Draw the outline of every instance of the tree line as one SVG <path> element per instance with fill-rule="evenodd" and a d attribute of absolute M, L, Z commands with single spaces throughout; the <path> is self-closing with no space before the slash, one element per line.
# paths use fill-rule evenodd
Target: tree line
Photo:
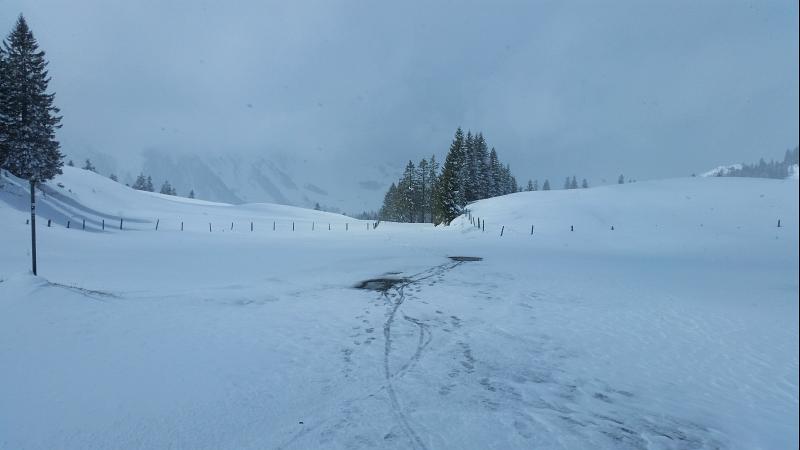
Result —
<path fill-rule="evenodd" d="M 465 132 L 459 127 L 456 131 L 443 165 L 439 164 L 434 154 L 430 159 L 422 159 L 416 166 L 412 160 L 408 162 L 400 179 L 391 185 L 385 195 L 383 205 L 378 213 L 379 219 L 403 222 L 415 222 L 448 223 L 458 216 L 467 204 L 474 201 L 519 191 L 519 187 L 516 178 L 512 175 L 509 164 L 502 164 L 495 149 L 489 147 L 482 133 Z"/>
<path fill-rule="evenodd" d="M 761 157 L 758 163 L 750 164 L 742 164 L 742 168 L 730 168 L 725 171 L 721 170 L 717 172 L 716 176 L 769 178 L 782 179 L 786 178 L 791 175 L 790 171 L 794 165 L 798 164 L 799 159 L 798 146 L 791 150 L 786 150 L 783 161 L 770 160 L 768 163 Z"/>
<path fill-rule="evenodd" d="M 401 222 L 428 222 L 436 224 L 447 224 L 462 213 L 466 205 L 474 201 L 524 191 L 551 191 L 551 183 L 547 179 L 540 185 L 538 180 L 529 180 L 524 188 L 519 185 L 508 164 L 502 164 L 495 148 L 490 149 L 482 133 L 472 134 L 469 130 L 465 136 L 460 126 L 456 131 L 444 163 L 441 168 L 434 155 L 429 159 L 422 159 L 416 166 L 412 160 L 408 162 L 400 179 L 389 187 L 378 215 L 378 219 Z M 589 188 L 589 183 L 585 178 L 579 183 L 576 176 L 565 179 L 564 189 Z M 621 174 L 618 183 L 624 183 L 625 179 Z"/>

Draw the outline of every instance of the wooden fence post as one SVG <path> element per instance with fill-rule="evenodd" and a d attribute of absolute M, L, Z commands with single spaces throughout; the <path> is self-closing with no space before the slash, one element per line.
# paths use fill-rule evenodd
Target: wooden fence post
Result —
<path fill-rule="evenodd" d="M 250 231 L 253 232 L 254 230 L 253 222 L 251 220 L 250 227 Z"/>
<path fill-rule="evenodd" d="M 276 229 L 276 223 L 277 222 L 273 221 L 273 231 L 277 230 Z"/>
<path fill-rule="evenodd" d="M 155 230 L 157 231 L 159 226 L 160 220 L 161 219 L 157 219 L 156 225 L 155 226 Z"/>
<path fill-rule="evenodd" d="M 85 230 L 85 219 L 83 219 L 82 224 L 82 229 Z"/>
<path fill-rule="evenodd" d="M 67 220 L 66 228 L 69 229 L 70 227 L 70 220 Z"/>
<path fill-rule="evenodd" d="M 535 234 L 534 233 L 534 225 L 532 225 L 531 228 L 531 235 Z"/>
<path fill-rule="evenodd" d="M 120 228 L 118 229 L 122 230 L 123 228 L 123 218 L 120 218 Z"/>
<path fill-rule="evenodd" d="M 184 223 L 185 222 L 181 221 L 181 231 L 184 231 Z"/>
<path fill-rule="evenodd" d="M 349 228 L 347 227 L 349 227 L 349 223 L 346 223 L 346 230 L 347 232 Z"/>
<path fill-rule="evenodd" d="M 209 232 L 213 231 L 212 230 L 212 226 L 210 222 L 209 224 Z"/>
<path fill-rule="evenodd" d="M 47 226 L 47 227 L 51 227 L 51 219 L 48 219 Z"/>
<path fill-rule="evenodd" d="M 101 226 L 103 231 L 105 228 L 105 223 L 104 219 L 100 219 L 103 221 L 101 223 L 102 225 Z"/>
<path fill-rule="evenodd" d="M 777 226 L 779 229 L 781 226 L 781 221 L 782 220 L 778 219 Z"/>
<path fill-rule="evenodd" d="M 295 231 L 295 223 L 293 220 L 292 225 L 292 231 Z"/>
<path fill-rule="evenodd" d="M 501 236 L 502 238 L 504 231 L 504 226 L 502 226 L 501 231 L 500 237 Z"/>

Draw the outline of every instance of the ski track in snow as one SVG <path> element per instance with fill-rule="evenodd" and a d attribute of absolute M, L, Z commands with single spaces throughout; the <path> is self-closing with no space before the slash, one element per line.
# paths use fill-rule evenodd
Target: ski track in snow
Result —
<path fill-rule="evenodd" d="M 413 448 L 420 449 L 428 448 L 412 426 L 398 398 L 393 381 L 393 377 L 401 375 L 418 363 L 423 351 L 432 339 L 431 333 L 426 325 L 417 319 L 404 314 L 404 319 L 418 326 L 419 330 L 418 344 L 413 355 L 400 369 L 395 375 L 391 373 L 390 365 L 393 339 L 391 330 L 396 314 L 406 299 L 405 288 L 430 278 L 443 276 L 448 271 L 458 266 L 462 262 L 453 262 L 438 266 L 410 277 L 409 281 L 402 283 L 398 287 L 392 288 L 395 292 L 397 297 L 384 325 L 385 348 L 384 353 L 384 374 L 387 388 L 393 412 L 407 436 L 411 441 Z M 388 295 L 384 292 L 384 297 L 391 302 Z"/>

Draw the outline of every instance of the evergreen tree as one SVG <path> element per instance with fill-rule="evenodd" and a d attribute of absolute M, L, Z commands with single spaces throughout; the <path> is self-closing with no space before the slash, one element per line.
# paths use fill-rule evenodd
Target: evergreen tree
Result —
<path fill-rule="evenodd" d="M 581 187 L 584 188 L 584 189 L 589 187 L 588 182 L 585 178 L 582 181 Z"/>
<path fill-rule="evenodd" d="M 534 191 L 534 186 L 532 180 L 529 179 L 528 184 L 527 182 L 526 190 L 529 191 Z"/>
<path fill-rule="evenodd" d="M 9 101 L 8 97 L 9 93 L 8 69 L 6 67 L 7 61 L 6 63 L 7 56 L 3 45 L 0 45 L 0 169 L 4 168 L 8 152 L 7 145 L 3 144 L 4 136 L 8 133 L 3 130 L 9 118 L 4 118 L 6 113 L 5 108 Z"/>
<path fill-rule="evenodd" d="M 489 197 L 488 190 L 489 183 L 488 179 L 489 175 L 489 153 L 488 146 L 482 133 L 479 132 L 476 136 L 474 142 L 474 157 L 476 161 L 477 179 L 475 185 L 477 195 L 477 199 L 484 199 Z"/>
<path fill-rule="evenodd" d="M 38 48 L 38 44 L 22 15 L 19 15 L 14 29 L 3 43 L 3 48 L 0 67 L 0 164 L 17 177 L 29 180 L 32 189 L 37 184 L 51 179 L 62 172 L 63 156 L 59 150 L 59 142 L 55 140 L 55 132 L 60 126 L 61 118 L 58 114 L 59 110 L 53 105 L 54 95 L 47 92 L 50 79 L 46 67 L 45 53 Z"/>
<path fill-rule="evenodd" d="M 174 195 L 173 193 L 173 189 L 169 182 L 165 180 L 161 187 L 160 192 L 162 194 L 170 195 Z"/>
<path fill-rule="evenodd" d="M 478 199 L 478 167 L 475 148 L 475 140 L 470 131 L 468 131 L 464 142 L 464 161 L 463 170 L 461 175 L 464 192 L 464 204 Z"/>
<path fill-rule="evenodd" d="M 456 132 L 443 166 L 442 173 L 438 181 L 437 186 L 435 203 L 436 223 L 443 223 L 448 224 L 461 213 L 464 195 L 462 189 L 462 181 L 461 177 L 463 169 L 464 153 L 464 137 L 460 126 Z"/>
<path fill-rule="evenodd" d="M 618 179 L 618 184 L 623 184 L 625 183 L 625 179 L 624 175 L 621 174 Z"/>
<path fill-rule="evenodd" d="M 578 188 L 578 184 L 575 176 L 573 176 L 571 181 L 570 184 L 570 189 L 576 189 Z"/>
<path fill-rule="evenodd" d="M 147 190 L 147 178 L 141 173 L 140 173 L 131 187 L 134 189 L 139 190 L 143 190 L 141 191 Z"/>
<path fill-rule="evenodd" d="M 534 181 L 533 188 L 532 190 L 534 191 L 538 191 L 539 190 L 539 186 L 538 179 Z"/>
<path fill-rule="evenodd" d="M 401 221 L 406 222 L 413 222 L 416 208 L 415 202 L 417 195 L 415 191 L 417 184 L 416 179 L 416 170 L 413 162 L 409 161 L 405 168 L 403 176 L 398 186 L 398 194 L 396 207 L 398 215 Z"/>
<path fill-rule="evenodd" d="M 565 180 L 563 189 L 568 190 L 566 189 L 570 189 L 571 183 L 570 184 L 570 179 L 568 176 Z"/>
<path fill-rule="evenodd" d="M 547 191 L 551 190 L 551 189 L 550 185 L 549 180 L 546 179 L 544 182 L 542 189 L 543 191 Z"/>
<path fill-rule="evenodd" d="M 193 189 L 189 191 L 188 198 L 193 199 L 195 198 L 195 193 Z"/>
<path fill-rule="evenodd" d="M 70 167 L 74 167 L 74 162 L 70 159 L 67 164 Z"/>
<path fill-rule="evenodd" d="M 147 176 L 145 184 L 145 190 L 149 192 L 154 192 L 154 188 L 151 177 L 149 176 Z"/>
<path fill-rule="evenodd" d="M 392 221 L 396 220 L 395 209 L 395 202 L 397 194 L 397 187 L 393 182 L 385 195 L 383 205 L 379 212 L 380 218 L 381 220 Z"/>
<path fill-rule="evenodd" d="M 430 192 L 429 165 L 428 161 L 423 158 L 417 166 L 417 173 L 416 177 L 418 182 L 418 195 L 415 208 L 417 217 L 416 221 L 421 222 L 426 222 L 426 214 L 429 209 L 429 205 L 428 204 Z"/>
<path fill-rule="evenodd" d="M 113 181 L 118 182 L 118 177 L 114 174 L 113 173 L 109 175 L 109 178 Z"/>
<path fill-rule="evenodd" d="M 436 223 L 434 218 L 435 216 L 434 211 L 435 207 L 434 202 L 435 193 L 437 188 L 437 184 L 439 172 L 439 164 L 436 160 L 435 155 L 432 155 L 429 162 L 429 170 L 428 177 L 429 183 L 427 204 L 429 209 L 430 219 L 431 223 Z"/>
<path fill-rule="evenodd" d="M 495 197 L 503 194 L 502 178 L 503 172 L 503 168 L 500 163 L 496 150 L 492 148 L 489 155 L 488 172 L 488 198 Z"/>
<path fill-rule="evenodd" d="M 60 145 L 54 133 L 60 126 L 59 109 L 53 106 L 54 94 L 47 94 L 50 79 L 46 68 L 48 63 L 45 59 L 45 53 L 38 48 L 38 44 L 22 15 L 20 15 L 7 39 L 3 41 L 0 53 L 0 166 L 20 178 L 28 180 L 31 206 L 31 241 L 32 273 L 37 276 L 35 226 L 35 185 L 49 180 L 62 173 L 63 156 L 59 150 Z"/>
<path fill-rule="evenodd" d="M 84 165 L 82 168 L 82 169 L 91 171 L 96 172 L 96 170 L 95 166 L 93 166 L 90 160 L 90 159 L 87 158 L 85 161 Z"/>

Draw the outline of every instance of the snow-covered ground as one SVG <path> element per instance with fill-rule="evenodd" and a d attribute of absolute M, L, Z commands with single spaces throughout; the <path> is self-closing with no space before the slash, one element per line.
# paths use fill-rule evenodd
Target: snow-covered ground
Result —
<path fill-rule="evenodd" d="M 22 187 L 3 177 L 0 198 L 0 449 L 184 448 L 189 449 L 342 448 L 710 448 L 773 449 L 798 447 L 798 181 L 737 178 L 688 178 L 577 190 L 521 193 L 472 204 L 472 215 L 486 221 L 482 232 L 462 216 L 450 228 L 383 223 L 377 228 L 344 216 L 276 205 L 224 205 L 137 192 L 87 172 L 68 167 L 38 204 L 39 278 L 29 276 L 28 204 Z M 378 277 L 406 279 L 384 293 L 353 288 L 358 282 Z M 477 262 L 450 261 L 454 255 L 483 257 Z"/>

